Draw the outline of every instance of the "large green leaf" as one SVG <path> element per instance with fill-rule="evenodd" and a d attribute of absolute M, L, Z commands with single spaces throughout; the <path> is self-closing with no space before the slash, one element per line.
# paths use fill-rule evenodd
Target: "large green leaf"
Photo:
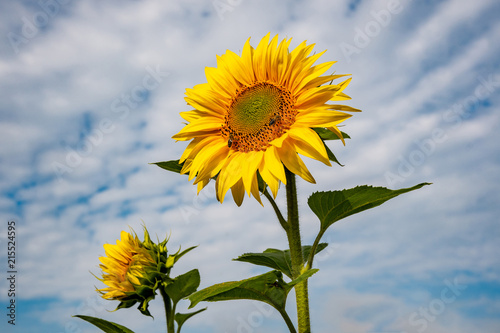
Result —
<path fill-rule="evenodd" d="M 346 189 L 339 191 L 317 192 L 312 194 L 308 200 L 308 204 L 312 210 L 318 217 L 321 223 L 321 230 L 324 232 L 330 225 L 339 220 L 356 213 L 378 206 L 391 199 L 401 194 L 409 192 L 430 184 L 431 183 L 422 183 L 412 187 L 396 190 L 392 190 L 382 187 L 360 186 L 350 189 Z"/>
<path fill-rule="evenodd" d="M 291 279 L 292 279 L 291 266 L 292 266 L 290 252 L 289 250 L 281 250 L 269 248 L 262 253 L 246 253 L 233 260 L 238 261 L 246 262 L 258 265 L 269 267 L 277 270 L 283 273 Z M 304 258 L 308 258 L 312 246 L 303 246 L 302 248 L 303 256 Z M 321 251 L 329 245 L 326 243 L 322 243 L 317 246 L 316 253 Z"/>
<path fill-rule="evenodd" d="M 197 311 L 189 313 L 176 313 L 174 317 L 174 318 L 178 325 L 177 332 L 179 333 L 183 324 L 190 318 L 193 316 L 206 310 L 208 308 L 204 308 Z"/>
<path fill-rule="evenodd" d="M 200 275 L 198 269 L 193 269 L 193 270 L 178 276 L 172 280 L 174 281 L 168 284 L 163 288 L 175 305 L 182 299 L 190 295 L 195 292 L 198 287 L 200 283 Z"/>
<path fill-rule="evenodd" d="M 298 283 L 308 278 L 318 271 L 317 269 L 310 269 L 296 279 L 287 284 L 282 280 L 282 273 L 278 271 L 273 271 L 254 277 L 245 280 L 228 282 L 217 284 L 199 291 L 188 297 L 191 302 L 189 308 L 193 307 L 201 301 L 222 301 L 244 299 L 261 301 L 271 305 L 281 313 L 285 311 L 286 298 L 289 291 Z"/>
<path fill-rule="evenodd" d="M 179 160 L 173 160 L 169 161 L 159 162 L 154 163 L 150 163 L 158 166 L 166 170 L 178 173 L 180 173 L 184 163 L 180 164 L 179 165 Z"/>
<path fill-rule="evenodd" d="M 106 320 L 90 316 L 80 315 L 76 315 L 72 317 L 77 317 L 82 319 L 94 325 L 99 328 L 103 331 L 107 333 L 134 333 L 133 331 L 123 326 L 113 322 L 106 321 Z"/>

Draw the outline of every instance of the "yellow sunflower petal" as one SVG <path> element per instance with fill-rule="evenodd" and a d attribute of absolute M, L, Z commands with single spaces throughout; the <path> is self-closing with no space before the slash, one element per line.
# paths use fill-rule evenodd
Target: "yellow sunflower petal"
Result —
<path fill-rule="evenodd" d="M 303 162 L 297 154 L 292 144 L 291 145 L 288 141 L 284 141 L 282 148 L 278 148 L 278 153 L 280 157 L 287 169 L 303 178 L 305 180 L 311 183 L 316 183 L 313 177 Z"/>
<path fill-rule="evenodd" d="M 337 124 L 351 117 L 352 115 L 337 111 L 329 110 L 323 111 L 317 111 L 305 112 L 298 114 L 296 122 L 296 126 L 319 127 L 326 127 L 330 124 L 334 123 Z"/>
<path fill-rule="evenodd" d="M 323 142 L 319 137 L 317 133 L 311 129 L 306 127 L 302 128 L 294 127 L 289 132 L 290 137 L 296 140 L 294 144 L 297 150 L 297 152 L 303 155 L 320 161 L 329 166 L 331 166 L 328 155 Z"/>
<path fill-rule="evenodd" d="M 222 149 L 227 148 L 227 143 L 220 138 L 216 137 L 209 141 L 203 145 L 199 152 L 194 156 L 193 161 L 190 168 L 190 174 L 189 181 L 203 168 L 207 160 L 215 154 L 221 151 Z"/>
<path fill-rule="evenodd" d="M 253 54 L 254 50 L 252 46 L 250 44 L 250 38 L 248 38 L 244 45 L 241 58 L 246 71 L 248 76 L 251 80 L 252 82 L 255 81 L 255 74 L 253 68 Z"/>
<path fill-rule="evenodd" d="M 337 127 L 333 125 L 334 126 L 327 127 L 327 129 L 335 133 L 339 138 L 342 142 L 345 147 L 345 141 L 341 132 Z"/>
<path fill-rule="evenodd" d="M 205 179 L 209 179 L 215 176 L 220 170 L 229 156 L 230 152 L 226 144 L 218 150 L 214 149 L 213 155 L 209 157 L 205 160 L 204 164 L 198 172 L 197 178 L 194 184 L 196 184 L 200 181 L 204 181 Z"/>
<path fill-rule="evenodd" d="M 234 80 L 229 79 L 226 74 L 221 70 L 217 68 L 205 67 L 205 72 L 208 82 L 213 90 L 218 92 L 221 96 L 230 100 L 232 96 L 238 87 Z"/>
<path fill-rule="evenodd" d="M 197 185 L 197 193 L 198 195 L 200 191 L 210 182 L 210 178 L 208 179 L 204 179 L 198 182 Z"/>
<path fill-rule="evenodd" d="M 255 199 L 263 206 L 263 202 L 262 204 L 259 188 L 258 183 L 257 172 L 256 174 L 255 172 L 253 181 L 252 183 L 251 192 Z"/>
<path fill-rule="evenodd" d="M 228 159 L 218 175 L 216 185 L 217 189 L 218 197 L 221 203 L 223 202 L 226 193 L 241 177 L 241 172 L 243 167 L 245 156 L 244 154 L 232 154 Z"/>
<path fill-rule="evenodd" d="M 332 62 L 324 63 L 316 66 L 312 68 L 308 71 L 303 73 L 302 75 L 297 78 L 297 85 L 292 88 L 295 91 L 300 91 L 303 87 L 307 85 L 313 80 L 317 78 L 321 75 L 325 73 L 335 62 L 333 60 Z"/>
<path fill-rule="evenodd" d="M 181 175 L 190 170 L 190 166 L 194 158 L 200 151 L 204 146 L 214 141 L 218 141 L 218 137 L 214 136 L 208 136 L 206 137 L 201 137 L 197 138 L 190 143 L 186 149 L 183 155 L 181 156 L 180 163 L 185 162 L 183 169 L 181 171 Z M 186 164 L 189 159 L 189 166 Z"/>
<path fill-rule="evenodd" d="M 235 202 L 238 206 L 241 206 L 242 203 L 244 198 L 245 191 L 242 179 L 240 178 L 231 188 L 232 195 Z"/>
<path fill-rule="evenodd" d="M 331 75 L 321 76 L 311 80 L 306 84 L 303 88 L 304 91 L 308 90 L 312 88 L 320 86 L 326 83 L 326 82 L 333 81 L 338 78 L 349 76 L 349 74 L 345 74 L 341 75 Z"/>
<path fill-rule="evenodd" d="M 253 66 L 255 73 L 256 80 L 263 81 L 267 80 L 266 62 L 264 60 L 267 54 L 267 49 L 269 42 L 270 32 L 262 38 L 254 52 L 253 61 Z"/>
<path fill-rule="evenodd" d="M 278 153 L 276 147 L 272 146 L 266 150 L 266 151 L 264 155 L 265 163 L 268 170 L 277 178 L 286 185 L 286 180 L 285 171 L 283 165 L 281 161 Z"/>
<path fill-rule="evenodd" d="M 261 152 L 252 151 L 247 154 L 246 162 L 243 167 L 242 179 L 244 187 L 248 194 L 250 194 L 255 177 L 257 169 L 261 163 L 265 153 Z"/>
<path fill-rule="evenodd" d="M 276 82 L 277 81 L 278 73 L 277 63 L 278 61 L 277 56 L 278 58 L 279 53 L 277 49 L 278 41 L 278 35 L 275 35 L 271 41 L 270 42 L 268 47 L 266 63 L 267 67 L 268 79 L 269 80 Z"/>
<path fill-rule="evenodd" d="M 221 130 L 217 127 L 221 127 L 219 122 L 219 126 L 215 123 L 210 123 L 206 122 L 202 123 L 197 122 L 195 123 L 191 123 L 187 125 L 182 131 L 171 137 L 174 139 L 183 141 L 195 138 L 195 137 L 208 136 L 212 136 L 217 134 Z M 201 130 L 201 128 L 205 127 L 205 130 Z M 186 128 L 190 125 L 193 125 L 188 128 Z M 198 130 L 195 129 L 198 128 Z"/>
<path fill-rule="evenodd" d="M 264 181 L 269 187 L 270 188 L 274 198 L 278 197 L 277 196 L 278 191 L 279 187 L 279 179 L 271 173 L 269 169 L 266 165 L 264 161 L 263 162 L 259 168 L 259 172 L 261 176 Z"/>
<path fill-rule="evenodd" d="M 226 53 L 226 57 L 225 59 L 227 67 L 233 69 L 231 73 L 235 78 L 241 85 L 249 85 L 253 82 L 254 78 L 249 72 L 246 68 L 241 57 L 229 50 Z"/>

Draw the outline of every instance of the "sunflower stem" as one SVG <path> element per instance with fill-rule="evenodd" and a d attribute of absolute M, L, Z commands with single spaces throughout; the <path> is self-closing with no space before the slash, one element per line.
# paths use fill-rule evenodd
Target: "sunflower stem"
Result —
<path fill-rule="evenodd" d="M 161 294 L 164 301 L 166 318 L 167 332 L 168 333 L 175 333 L 174 320 L 174 311 L 170 298 L 167 294 L 162 286 L 159 289 Z"/>
<path fill-rule="evenodd" d="M 304 266 L 304 261 L 301 242 L 298 209 L 297 191 L 296 188 L 295 175 L 287 169 L 285 167 L 286 179 L 287 183 L 286 188 L 288 216 L 288 223 L 287 236 L 289 244 L 292 266 L 292 276 L 294 280 L 299 277 Z M 308 289 L 307 280 L 306 280 L 295 285 L 298 321 L 298 333 L 310 333 L 310 319 L 309 310 Z"/>
<path fill-rule="evenodd" d="M 275 201 L 266 188 L 263 193 L 271 204 L 277 216 L 278 220 L 283 228 L 284 230 L 288 232 L 288 225 Z"/>

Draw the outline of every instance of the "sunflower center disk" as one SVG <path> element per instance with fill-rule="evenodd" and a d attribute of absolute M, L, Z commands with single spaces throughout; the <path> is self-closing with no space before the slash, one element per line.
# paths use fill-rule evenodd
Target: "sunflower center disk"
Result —
<path fill-rule="evenodd" d="M 261 82 L 244 88 L 238 92 L 233 100 L 226 116 L 225 123 L 221 130 L 222 135 L 228 139 L 228 146 L 236 150 L 243 152 L 264 150 L 268 147 L 270 142 L 281 135 L 288 129 L 295 119 L 295 112 L 292 108 L 293 104 L 292 97 L 290 93 L 272 84 L 264 82 Z"/>

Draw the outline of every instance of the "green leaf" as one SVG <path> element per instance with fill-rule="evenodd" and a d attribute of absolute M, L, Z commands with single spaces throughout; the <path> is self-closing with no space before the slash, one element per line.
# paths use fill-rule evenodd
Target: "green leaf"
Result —
<path fill-rule="evenodd" d="M 240 281 L 226 282 L 214 285 L 199 291 L 188 297 L 191 302 L 189 308 L 193 307 L 201 301 L 217 301 L 226 300 L 247 299 L 263 301 L 273 306 L 282 307 L 286 296 L 284 287 L 285 283 L 282 278 L 282 274 L 277 271 L 272 271 L 261 275 Z"/>
<path fill-rule="evenodd" d="M 106 320 L 94 317 L 82 315 L 76 315 L 72 317 L 77 317 L 86 321 L 94 325 L 99 328 L 103 331 L 107 333 L 134 333 L 133 331 L 123 326 L 113 322 L 106 321 Z"/>
<path fill-rule="evenodd" d="M 290 290 L 297 284 L 307 279 L 320 270 L 318 269 L 309 269 L 294 280 L 293 280 L 287 284 L 287 288 Z M 327 243 L 323 243 L 321 244 L 325 244 Z M 317 250 L 316 254 L 318 252 Z"/>
<path fill-rule="evenodd" d="M 158 166 L 166 170 L 178 173 L 180 173 L 184 163 L 179 164 L 179 160 L 172 160 L 170 161 L 158 162 L 154 163 L 150 163 Z"/>
<path fill-rule="evenodd" d="M 208 308 L 204 308 L 197 311 L 189 313 L 184 314 L 182 313 L 176 313 L 174 317 L 174 318 L 178 325 L 177 332 L 178 333 L 180 332 L 182 326 L 187 320 L 193 316 L 206 310 Z"/>
<path fill-rule="evenodd" d="M 327 152 L 327 155 L 330 161 L 334 162 L 343 167 L 344 165 L 341 164 L 337 159 L 333 153 L 330 149 L 325 143 L 323 140 L 323 142 L 324 146 Z"/>
<path fill-rule="evenodd" d="M 426 185 L 430 185 L 430 183 L 422 183 L 410 188 L 405 188 L 397 190 L 392 190 L 382 187 L 374 187 L 365 185 L 339 191 L 317 192 L 312 194 L 308 200 L 308 205 L 321 221 L 321 231 L 326 230 L 330 225 L 339 220 L 356 213 L 378 206 L 391 199 L 401 194 L 409 192 L 420 188 Z"/>
<path fill-rule="evenodd" d="M 233 260 L 238 261 L 246 262 L 258 265 L 269 267 L 277 270 L 283 273 L 291 279 L 292 278 L 291 267 L 292 266 L 291 261 L 290 250 L 280 250 L 271 248 L 266 250 L 262 253 L 246 253 Z M 302 248 L 303 256 L 304 258 L 308 258 L 312 246 L 303 246 Z M 322 243 L 317 246 L 316 253 L 321 251 L 329 245 L 326 243 Z"/>
<path fill-rule="evenodd" d="M 261 301 L 271 305 L 281 313 L 285 311 L 286 298 L 289 291 L 298 283 L 306 279 L 318 271 L 317 269 L 312 269 L 307 271 L 296 279 L 287 284 L 283 281 L 281 272 L 275 270 L 255 277 L 239 281 L 228 282 L 217 284 L 199 291 L 188 297 L 191 302 L 189 308 L 193 307 L 201 301 L 222 301 L 244 299 Z"/>
<path fill-rule="evenodd" d="M 200 283 L 200 275 L 198 269 L 193 269 L 193 270 L 178 276 L 170 283 L 165 286 L 164 289 L 167 294 L 173 302 L 175 306 L 181 299 L 186 297 L 190 295 L 195 292 L 198 287 Z"/>
<path fill-rule="evenodd" d="M 320 137 L 323 140 L 340 140 L 340 138 L 333 132 L 332 131 L 325 128 L 312 128 Z M 341 132 L 342 135 L 344 139 L 350 139 L 350 136 L 347 134 L 343 132 Z"/>

